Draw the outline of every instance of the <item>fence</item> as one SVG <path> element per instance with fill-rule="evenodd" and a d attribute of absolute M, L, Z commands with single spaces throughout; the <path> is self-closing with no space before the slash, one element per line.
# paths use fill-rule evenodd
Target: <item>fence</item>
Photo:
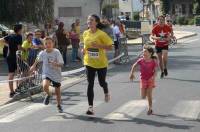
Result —
<path fill-rule="evenodd" d="M 125 37 L 121 37 L 119 40 L 119 46 L 120 54 L 122 54 L 124 55 L 120 57 L 120 63 L 124 64 L 125 63 L 129 62 L 130 60 L 128 53 L 127 38 Z"/>
<path fill-rule="evenodd" d="M 17 95 L 22 95 L 27 94 L 32 100 L 31 95 L 33 94 L 37 91 L 39 92 L 41 91 L 42 73 L 42 68 L 41 63 L 37 65 L 37 69 L 34 74 L 30 74 L 29 71 L 31 64 L 32 66 L 32 61 L 35 60 L 35 56 L 31 57 L 29 56 L 28 60 L 26 61 L 22 58 L 22 54 L 21 51 L 17 51 L 16 53 L 17 65 L 17 69 L 16 82 L 17 87 L 15 91 L 16 91 Z"/>

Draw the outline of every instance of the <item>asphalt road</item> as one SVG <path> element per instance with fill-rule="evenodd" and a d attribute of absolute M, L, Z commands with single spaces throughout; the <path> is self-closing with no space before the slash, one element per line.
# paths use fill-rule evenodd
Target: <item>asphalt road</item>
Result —
<path fill-rule="evenodd" d="M 139 83 L 138 78 L 133 82 L 129 81 L 128 77 L 131 65 L 134 61 L 142 46 L 129 46 L 129 53 L 132 59 L 130 63 L 123 65 L 113 66 L 108 72 L 107 80 L 109 84 L 109 87 L 112 98 L 108 104 L 104 102 L 103 91 L 96 80 L 95 87 L 95 116 L 91 117 L 85 115 L 85 111 L 87 110 L 87 101 L 86 92 L 87 82 L 84 80 L 77 84 L 65 89 L 62 93 L 64 112 L 63 114 L 58 114 L 56 110 L 55 97 L 52 100 L 50 106 L 44 106 L 42 103 L 42 96 L 35 97 L 34 102 L 31 102 L 27 100 L 23 100 L 0 108 L 0 132 L 61 132 L 65 131 L 72 132 L 138 132 L 199 132 L 200 128 L 200 65 L 200 46 L 199 44 L 200 38 L 199 34 L 197 36 L 185 39 L 179 41 L 179 44 L 172 47 L 169 52 L 169 75 L 163 79 L 157 78 L 157 86 L 154 91 L 154 99 L 153 103 L 154 115 L 148 116 L 146 114 L 147 108 L 146 101 L 140 99 L 139 88 Z M 199 33 L 199 27 L 180 27 L 180 30 L 195 31 Z M 140 77 L 137 72 L 137 78 Z"/>

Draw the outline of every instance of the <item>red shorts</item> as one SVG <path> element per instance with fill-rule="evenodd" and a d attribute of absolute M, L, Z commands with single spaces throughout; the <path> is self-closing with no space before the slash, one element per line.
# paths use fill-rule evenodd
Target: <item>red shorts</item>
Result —
<path fill-rule="evenodd" d="M 155 88 L 155 79 L 151 79 L 147 80 L 141 79 L 140 82 L 140 88 L 146 89 L 151 88 Z"/>

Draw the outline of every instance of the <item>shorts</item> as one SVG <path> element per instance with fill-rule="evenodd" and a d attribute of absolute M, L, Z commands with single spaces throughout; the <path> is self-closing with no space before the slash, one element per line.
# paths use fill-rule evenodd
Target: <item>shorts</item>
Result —
<path fill-rule="evenodd" d="M 61 86 L 61 83 L 56 82 L 47 77 L 45 79 L 50 81 L 51 82 L 53 87 L 58 88 Z"/>
<path fill-rule="evenodd" d="M 115 50 L 118 50 L 119 48 L 119 41 L 114 41 L 114 46 Z"/>
<path fill-rule="evenodd" d="M 156 46 L 155 49 L 156 49 L 156 53 L 161 53 L 163 49 L 164 50 L 168 50 L 169 49 L 168 46 L 169 45 L 162 47 L 160 47 Z"/>
<path fill-rule="evenodd" d="M 147 80 L 141 79 L 140 82 L 140 88 L 142 89 L 155 88 L 155 79 L 151 79 Z"/>
<path fill-rule="evenodd" d="M 7 58 L 8 72 L 10 73 L 14 73 L 17 69 L 17 64 L 16 59 L 12 58 Z"/>

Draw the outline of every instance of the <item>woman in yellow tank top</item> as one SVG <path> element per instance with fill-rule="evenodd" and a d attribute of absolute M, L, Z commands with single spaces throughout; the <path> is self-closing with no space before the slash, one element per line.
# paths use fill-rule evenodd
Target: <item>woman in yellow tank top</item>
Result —
<path fill-rule="evenodd" d="M 97 15 L 93 14 L 88 16 L 87 25 L 88 23 L 88 30 L 86 30 L 83 34 L 84 50 L 83 48 L 84 60 L 84 64 L 86 67 L 87 74 L 88 86 L 87 92 L 88 100 L 89 107 L 86 113 L 86 114 L 91 115 L 95 114 L 94 113 L 93 109 L 94 91 L 93 89 L 94 85 L 95 75 L 97 71 L 99 83 L 102 88 L 103 88 L 105 96 L 105 100 L 107 103 L 110 99 L 110 95 L 108 89 L 108 85 L 106 81 L 106 77 L 108 62 L 106 54 L 106 50 L 111 50 L 112 48 L 113 41 L 112 40 L 106 33 L 101 30 L 100 29 L 104 26 L 100 23 L 100 19 Z"/>

